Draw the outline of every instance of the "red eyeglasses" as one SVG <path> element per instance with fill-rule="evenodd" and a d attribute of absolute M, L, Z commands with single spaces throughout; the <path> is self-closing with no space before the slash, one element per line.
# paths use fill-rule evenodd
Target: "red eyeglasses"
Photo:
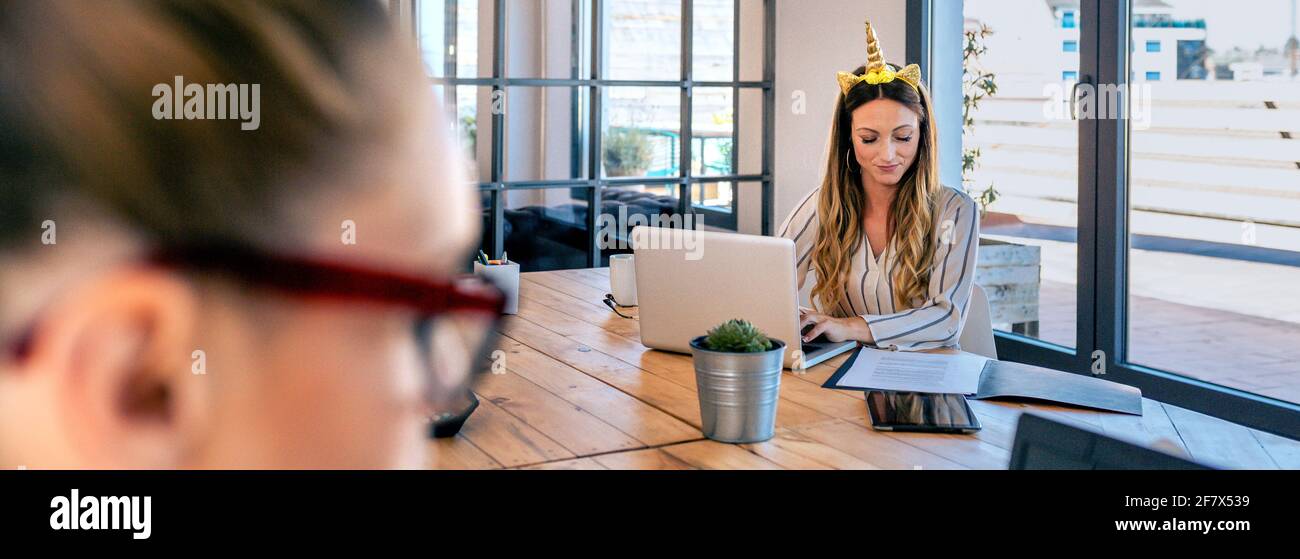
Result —
<path fill-rule="evenodd" d="M 412 330 L 427 367 L 427 397 L 434 415 L 456 412 L 451 407 L 464 400 L 475 374 L 486 369 L 490 354 L 495 348 L 497 326 L 504 306 L 504 294 L 489 282 L 477 276 L 467 276 L 454 279 L 431 279 L 312 258 L 274 255 L 236 244 L 208 243 L 168 247 L 154 252 L 146 261 L 149 265 L 224 276 L 243 283 L 287 295 L 311 299 L 384 304 L 413 311 L 417 317 Z M 20 361 L 28 357 L 34 331 L 34 325 L 12 342 L 9 353 Z"/>

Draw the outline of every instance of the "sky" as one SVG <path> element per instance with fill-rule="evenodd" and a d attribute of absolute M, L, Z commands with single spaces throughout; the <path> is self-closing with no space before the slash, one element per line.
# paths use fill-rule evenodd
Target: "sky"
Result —
<path fill-rule="evenodd" d="M 1291 16 L 1290 0 L 1164 0 L 1174 7 L 1174 16 L 1181 19 L 1205 18 L 1207 23 L 1208 47 L 1221 51 L 1237 46 L 1252 50 L 1262 45 L 1271 48 L 1281 48 L 1291 33 L 1290 16 Z"/>

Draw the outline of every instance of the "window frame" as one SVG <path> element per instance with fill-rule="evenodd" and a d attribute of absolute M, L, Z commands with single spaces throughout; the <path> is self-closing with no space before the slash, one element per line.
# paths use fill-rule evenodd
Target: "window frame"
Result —
<path fill-rule="evenodd" d="M 479 191 L 490 194 L 491 215 L 486 243 L 495 255 L 504 252 L 504 216 L 506 192 L 527 189 L 569 189 L 586 192 L 587 216 L 587 267 L 599 267 L 608 265 L 599 245 L 599 212 L 590 210 L 602 207 L 602 192 L 609 187 L 641 185 L 677 185 L 678 213 L 685 216 L 691 213 L 711 227 L 733 230 L 739 229 L 739 201 L 742 183 L 761 183 L 761 235 L 773 234 L 774 191 L 772 166 L 775 114 L 775 0 L 762 0 L 763 26 L 762 76 L 761 80 L 740 80 L 741 0 L 733 0 L 732 80 L 694 81 L 693 73 L 694 0 L 681 0 L 681 74 L 677 80 L 613 80 L 602 77 L 605 34 L 601 20 L 606 0 L 570 0 L 572 15 L 571 37 L 572 59 L 569 78 L 507 78 L 503 54 L 506 50 L 506 0 L 492 0 L 492 75 L 487 77 L 457 77 L 453 71 L 442 77 L 429 76 L 430 84 L 450 88 L 465 85 L 490 87 L 493 95 L 505 95 L 510 87 L 573 87 L 570 136 L 572 176 L 581 178 L 549 180 L 504 180 L 504 114 L 491 114 L 490 177 L 478 184 Z M 731 175 L 692 174 L 693 148 L 679 150 L 681 175 L 674 177 L 601 177 L 602 95 L 609 87 L 673 87 L 680 90 L 680 134 L 685 148 L 692 147 L 693 92 L 697 88 L 731 88 L 733 109 Z M 740 100 L 743 89 L 762 91 L 761 172 L 742 175 L 739 171 Z M 693 204 L 693 188 L 719 182 L 733 183 L 730 212 Z M 419 0 L 393 0 L 400 7 L 393 11 L 410 15 L 410 33 L 418 41 Z M 581 77 L 583 63 L 589 64 L 588 78 Z M 449 5 L 465 0 L 442 0 Z"/>

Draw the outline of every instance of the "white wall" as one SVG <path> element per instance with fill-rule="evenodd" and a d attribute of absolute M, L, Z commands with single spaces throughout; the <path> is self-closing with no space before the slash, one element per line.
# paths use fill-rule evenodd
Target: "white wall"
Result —
<path fill-rule="evenodd" d="M 876 30 L 887 60 L 894 63 L 905 63 L 906 37 L 906 0 L 818 0 L 808 1 L 778 0 L 776 30 L 775 145 L 774 158 L 775 212 L 773 219 L 774 234 L 798 201 L 821 182 L 832 116 L 838 90 L 835 72 L 851 70 L 866 62 L 864 20 L 870 18 Z M 794 94 L 802 92 L 805 102 L 804 113 L 796 113 Z"/>
<path fill-rule="evenodd" d="M 739 175 L 757 175 L 762 173 L 763 121 L 763 93 L 761 89 L 740 89 L 739 99 L 737 159 Z M 740 4 L 741 11 L 740 34 L 740 81 L 760 81 L 763 77 L 764 27 L 764 15 L 762 0 L 742 0 Z M 744 183 L 736 186 L 737 224 L 738 232 L 749 234 L 761 234 L 762 212 L 761 183 Z"/>

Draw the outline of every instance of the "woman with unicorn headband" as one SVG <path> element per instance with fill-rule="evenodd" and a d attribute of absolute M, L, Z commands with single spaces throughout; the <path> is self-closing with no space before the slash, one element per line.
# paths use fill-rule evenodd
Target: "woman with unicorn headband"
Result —
<path fill-rule="evenodd" d="M 940 185 L 935 117 L 930 96 L 916 64 L 900 67 L 886 63 L 873 27 L 866 22 L 867 63 L 851 72 L 838 72 L 840 88 L 830 132 L 829 149 L 821 185 L 804 198 L 780 228 L 781 236 L 795 241 L 799 284 L 801 289 L 814 273 L 813 309 L 800 309 L 805 342 L 824 334 L 831 341 L 855 340 L 884 349 L 917 350 L 957 346 L 972 291 L 979 236 L 979 211 L 974 201 L 959 189 Z"/>

